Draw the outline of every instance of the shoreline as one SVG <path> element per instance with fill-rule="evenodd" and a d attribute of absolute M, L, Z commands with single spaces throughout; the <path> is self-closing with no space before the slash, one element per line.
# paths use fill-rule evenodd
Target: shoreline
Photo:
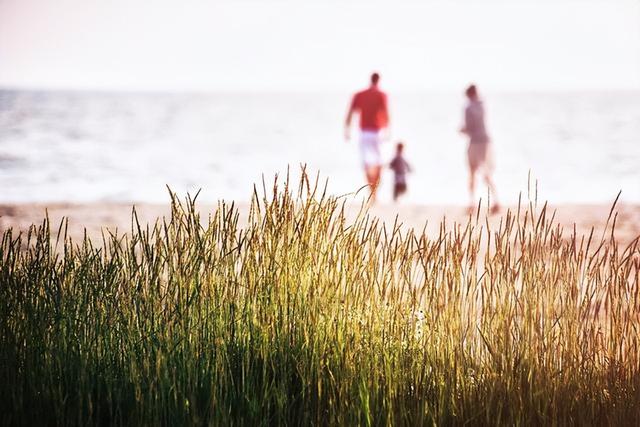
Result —
<path fill-rule="evenodd" d="M 83 237 L 85 228 L 90 238 L 100 238 L 102 230 L 117 230 L 119 234 L 130 232 L 132 209 L 135 207 L 140 223 L 145 225 L 170 215 L 170 204 L 97 202 L 93 203 L 34 203 L 0 204 L 0 234 L 10 229 L 20 232 L 26 232 L 33 225 L 41 224 L 47 213 L 54 234 L 64 217 L 68 219 L 68 234 L 75 240 Z M 379 204 L 371 207 L 368 212 L 390 226 L 398 219 L 404 229 L 413 228 L 417 230 L 425 229 L 427 234 L 432 237 L 437 236 L 442 220 L 450 231 L 455 224 L 466 224 L 469 218 L 465 207 L 448 205 Z M 548 216 L 555 211 L 554 223 L 564 228 L 566 237 L 573 232 L 574 225 L 578 235 L 588 235 L 593 227 L 597 237 L 603 232 L 611 209 L 611 205 L 599 204 L 560 204 L 547 206 Z M 640 204 L 620 204 L 615 207 L 611 220 L 615 219 L 615 237 L 619 244 L 626 245 L 640 235 Z M 516 211 L 518 206 L 502 207 L 501 213 L 487 216 L 483 208 L 478 218 L 482 225 L 486 220 L 492 229 L 497 229 L 506 214 L 507 210 Z M 215 211 L 217 204 L 195 204 L 205 224 L 209 214 Z M 239 228 L 246 224 L 249 207 L 249 203 L 238 203 Z M 346 205 L 348 217 L 354 217 L 360 209 L 360 204 L 354 203 Z M 527 209 L 528 205 L 522 204 L 521 212 Z M 538 204 L 537 213 L 541 210 L 543 205 Z"/>

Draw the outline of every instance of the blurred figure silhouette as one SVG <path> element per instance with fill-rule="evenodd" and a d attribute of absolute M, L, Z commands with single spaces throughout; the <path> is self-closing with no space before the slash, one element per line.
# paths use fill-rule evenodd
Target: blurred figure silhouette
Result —
<path fill-rule="evenodd" d="M 380 151 L 381 135 L 381 130 L 388 126 L 389 118 L 387 107 L 387 95 L 378 88 L 380 77 L 378 73 L 372 73 L 369 88 L 354 94 L 345 122 L 345 138 L 348 143 L 350 136 L 351 119 L 354 113 L 359 113 L 360 129 L 360 150 L 367 181 L 371 194 L 371 201 L 375 201 L 377 188 L 379 184 L 382 164 Z"/>
<path fill-rule="evenodd" d="M 489 189 L 492 200 L 491 213 L 498 212 L 500 208 L 497 199 L 495 186 L 492 177 L 494 167 L 491 141 L 486 130 L 484 112 L 484 106 L 482 101 L 479 97 L 476 86 L 472 84 L 467 88 L 465 93 L 468 99 L 468 103 L 465 108 L 464 115 L 464 124 L 459 131 L 469 136 L 469 145 L 467 150 L 469 171 L 469 193 L 470 199 L 469 212 L 472 213 L 476 206 L 477 201 L 475 198 L 475 180 L 477 171 L 481 171 L 485 182 Z"/>
<path fill-rule="evenodd" d="M 389 165 L 390 169 L 392 169 L 394 173 L 394 184 L 393 197 L 394 201 L 397 201 L 398 197 L 406 192 L 407 187 L 406 178 L 407 173 L 411 172 L 411 168 L 407 161 L 404 159 L 403 154 L 404 145 L 402 142 L 398 142 L 396 146 L 396 152 L 395 156 Z"/>

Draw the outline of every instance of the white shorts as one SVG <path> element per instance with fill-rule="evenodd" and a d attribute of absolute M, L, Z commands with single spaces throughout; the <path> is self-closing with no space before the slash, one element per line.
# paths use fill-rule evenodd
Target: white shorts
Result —
<path fill-rule="evenodd" d="M 382 159 L 380 151 L 380 145 L 381 141 L 379 132 L 375 131 L 370 131 L 362 130 L 360 136 L 360 148 L 363 164 L 365 167 L 376 166 L 382 166 Z"/>

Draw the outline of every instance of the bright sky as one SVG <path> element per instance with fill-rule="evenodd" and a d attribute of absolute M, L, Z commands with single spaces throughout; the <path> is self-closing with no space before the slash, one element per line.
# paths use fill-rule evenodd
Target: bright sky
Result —
<path fill-rule="evenodd" d="M 344 90 L 362 86 L 371 70 L 380 70 L 386 88 L 398 90 L 437 89 L 458 89 L 471 81 L 496 90 L 640 89 L 640 0 L 501 0 L 483 1 L 459 0 L 438 1 L 416 0 L 147 0 L 0 0 L 0 86 L 150 90 Z"/>

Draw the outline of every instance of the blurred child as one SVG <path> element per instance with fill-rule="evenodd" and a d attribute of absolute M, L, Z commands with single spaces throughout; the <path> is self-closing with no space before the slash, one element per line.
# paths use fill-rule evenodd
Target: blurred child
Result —
<path fill-rule="evenodd" d="M 407 187 L 406 180 L 406 173 L 411 172 L 411 168 L 403 156 L 404 143 L 398 142 L 396 146 L 396 154 L 389 166 L 394 172 L 394 186 L 393 197 L 394 201 L 397 201 L 398 197 L 406 192 Z"/>

